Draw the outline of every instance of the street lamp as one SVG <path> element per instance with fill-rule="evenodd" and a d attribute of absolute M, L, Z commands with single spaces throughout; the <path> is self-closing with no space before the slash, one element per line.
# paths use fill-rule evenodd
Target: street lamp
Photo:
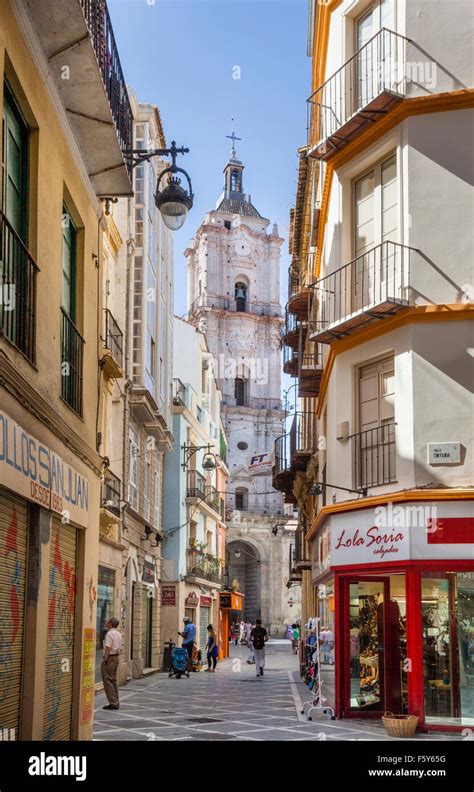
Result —
<path fill-rule="evenodd" d="M 172 164 L 161 172 L 157 180 L 155 199 L 155 203 L 161 214 L 165 225 L 174 232 L 182 227 L 186 219 L 189 210 L 193 205 L 193 196 L 191 180 L 187 172 L 176 165 L 176 158 L 178 154 L 184 154 L 189 152 L 189 148 L 182 147 L 176 148 L 176 142 L 172 141 L 170 148 L 155 149 L 151 151 L 144 151 L 140 149 L 135 149 L 124 152 L 125 157 L 129 158 L 132 168 L 144 162 L 148 161 L 155 156 L 171 156 Z M 182 173 L 186 178 L 188 185 L 188 191 L 181 186 L 181 180 L 175 174 Z M 160 185 L 166 174 L 168 183 L 160 189 Z"/>
<path fill-rule="evenodd" d="M 203 457 L 202 468 L 207 471 L 214 470 L 216 466 L 217 459 L 215 454 L 211 450 L 211 446 L 210 444 L 202 446 L 188 446 L 185 444 L 182 445 L 183 455 L 182 469 L 186 470 L 190 459 L 198 450 L 207 450 Z"/>

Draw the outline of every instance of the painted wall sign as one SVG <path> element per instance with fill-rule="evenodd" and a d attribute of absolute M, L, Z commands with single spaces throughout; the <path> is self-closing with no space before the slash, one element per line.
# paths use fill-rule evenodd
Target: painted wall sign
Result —
<path fill-rule="evenodd" d="M 212 597 L 203 595 L 201 595 L 200 598 L 200 606 L 204 607 L 208 607 L 212 606 Z"/>
<path fill-rule="evenodd" d="M 431 465 L 442 464 L 460 464 L 461 460 L 461 442 L 444 442 L 440 443 L 428 443 L 428 464 Z"/>
<path fill-rule="evenodd" d="M 162 585 L 161 590 L 161 600 L 163 606 L 176 606 L 176 587 L 173 585 Z"/>
<path fill-rule="evenodd" d="M 83 671 L 81 691 L 81 700 L 80 721 L 81 725 L 87 723 L 92 720 L 94 708 L 95 661 L 95 630 L 91 628 L 84 629 L 83 650 Z"/>
<path fill-rule="evenodd" d="M 47 446 L 26 431 L 4 412 L 0 410 L 0 479 L 3 485 L 27 499 L 38 503 L 45 508 L 61 514 L 67 513 L 69 521 L 87 527 L 89 504 L 89 483 L 87 478 L 81 474 Z"/>

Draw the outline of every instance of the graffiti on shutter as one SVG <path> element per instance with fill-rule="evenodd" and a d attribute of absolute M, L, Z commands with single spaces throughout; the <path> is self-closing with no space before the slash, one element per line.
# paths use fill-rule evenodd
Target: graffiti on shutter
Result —
<path fill-rule="evenodd" d="M 2 491 L 0 495 L 0 729 L 13 729 L 17 739 L 19 735 L 21 703 L 22 664 L 23 658 L 25 598 L 26 576 L 28 508 L 26 502 Z"/>
<path fill-rule="evenodd" d="M 49 578 L 48 611 L 48 633 L 46 667 L 44 722 L 43 740 L 69 740 L 71 735 L 72 696 L 73 684 L 73 659 L 75 614 L 77 530 L 69 525 L 61 523 L 59 519 L 53 517 L 51 534 Z"/>

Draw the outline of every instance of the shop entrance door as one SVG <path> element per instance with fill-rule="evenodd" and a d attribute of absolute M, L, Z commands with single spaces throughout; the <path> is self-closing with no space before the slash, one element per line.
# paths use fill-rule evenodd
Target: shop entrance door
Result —
<path fill-rule="evenodd" d="M 406 687 L 403 683 L 403 664 L 406 652 L 405 633 L 405 592 L 404 575 L 387 577 L 352 577 L 345 580 L 344 655 L 344 717 L 376 716 L 388 710 L 398 713 L 405 711 L 406 703 Z"/>

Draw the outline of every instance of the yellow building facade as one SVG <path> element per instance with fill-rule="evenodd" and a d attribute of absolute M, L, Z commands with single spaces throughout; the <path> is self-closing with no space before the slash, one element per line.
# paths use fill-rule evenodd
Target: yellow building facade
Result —
<path fill-rule="evenodd" d="M 102 240 L 105 227 L 103 196 L 131 194 L 130 180 L 121 150 L 128 146 L 126 89 L 121 94 L 121 117 L 106 95 L 103 53 L 95 53 L 91 25 L 87 4 L 73 1 L 54 3 L 3 2 L 0 17 L 0 61 L 3 173 L 0 221 L 2 298 L 0 316 L 0 728 L 8 729 L 13 739 L 66 740 L 92 737 L 98 552 L 103 461 L 99 442 L 102 314 Z M 116 81 L 121 86 L 119 58 L 114 51 Z M 77 84 L 86 72 L 89 77 L 85 90 Z M 105 12 L 101 25 L 111 25 Z"/>

